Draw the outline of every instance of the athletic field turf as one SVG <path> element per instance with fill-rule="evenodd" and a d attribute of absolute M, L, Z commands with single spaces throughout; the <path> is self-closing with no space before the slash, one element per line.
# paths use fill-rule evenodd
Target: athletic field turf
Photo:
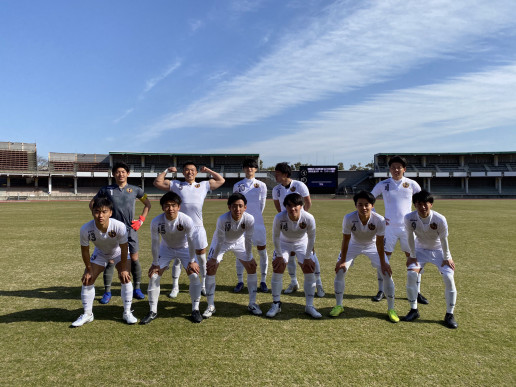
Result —
<path fill-rule="evenodd" d="M 1 376 L 0 385 L 80 385 L 87 386 L 132 385 L 222 385 L 227 386 L 258 385 L 515 385 L 515 290 L 516 227 L 514 223 L 516 200 L 437 200 L 433 208 L 447 217 L 450 230 L 450 249 L 456 264 L 457 305 L 455 313 L 459 328 L 451 331 L 441 324 L 445 314 L 444 286 L 436 268 L 428 266 L 422 282 L 422 292 L 431 303 L 420 307 L 421 319 L 412 323 L 391 324 L 386 318 L 386 300 L 374 304 L 369 298 L 377 292 L 376 273 L 365 256 L 360 257 L 347 275 L 344 314 L 336 319 L 327 316 L 335 302 L 333 291 L 334 265 L 341 245 L 343 216 L 354 209 L 352 200 L 314 200 L 312 212 L 317 222 L 316 250 L 320 260 L 326 297 L 314 301 L 324 318 L 316 321 L 304 314 L 304 294 L 282 295 L 283 310 L 276 318 L 254 317 L 247 313 L 248 293 L 235 294 L 231 291 L 236 283 L 234 255 L 226 255 L 217 274 L 216 315 L 200 324 L 193 324 L 189 318 L 191 310 L 187 277 L 183 271 L 180 280 L 181 295 L 173 301 L 165 296 L 171 289 L 170 270 L 164 274 L 157 319 L 147 326 L 123 324 L 119 282 L 115 282 L 113 302 L 102 306 L 97 302 L 103 292 L 101 276 L 96 282 L 95 321 L 75 330 L 68 327 L 81 313 L 80 280 L 83 270 L 79 244 L 79 227 L 91 218 L 87 202 L 47 202 L 1 203 L 0 298 Z M 410 310 L 405 293 L 405 259 L 398 246 L 391 261 L 396 287 L 396 309 L 401 317 Z M 151 262 L 149 228 L 151 219 L 160 213 L 159 203 L 153 202 L 151 213 L 140 231 L 140 254 L 144 275 L 142 289 L 146 292 L 148 280 L 146 273 Z M 223 199 L 205 202 L 205 223 L 210 241 L 217 216 L 228 210 Z M 134 314 L 139 320 L 149 312 L 146 300 L 133 302 Z M 265 314 L 273 298 L 269 294 L 258 293 L 257 301 Z M 268 201 L 265 214 L 269 234 L 275 212 L 272 201 Z M 383 215 L 383 201 L 378 201 L 377 210 Z M 272 242 L 269 237 L 268 253 L 272 256 Z M 201 300 L 201 312 L 206 308 L 204 296 Z M 298 268 L 298 277 L 302 286 L 302 274 Z M 269 264 L 268 286 L 272 271 Z M 285 272 L 284 285 L 289 283 Z"/>

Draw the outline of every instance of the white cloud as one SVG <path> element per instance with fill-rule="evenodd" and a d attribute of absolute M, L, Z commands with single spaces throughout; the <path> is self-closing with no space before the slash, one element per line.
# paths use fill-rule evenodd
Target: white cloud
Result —
<path fill-rule="evenodd" d="M 113 120 L 113 123 L 116 124 L 117 124 L 125 118 L 134 111 L 134 108 L 129 108 L 131 109 L 128 109 L 119 117 Z"/>
<path fill-rule="evenodd" d="M 148 92 L 155 87 L 158 83 L 162 81 L 175 71 L 175 70 L 181 66 L 181 62 L 178 60 L 175 62 L 166 69 L 163 73 L 158 76 L 147 81 L 143 93 L 147 93 Z"/>
<path fill-rule="evenodd" d="M 195 32 L 204 25 L 203 21 L 202 20 L 194 19 L 190 20 L 189 23 L 191 32 Z"/>

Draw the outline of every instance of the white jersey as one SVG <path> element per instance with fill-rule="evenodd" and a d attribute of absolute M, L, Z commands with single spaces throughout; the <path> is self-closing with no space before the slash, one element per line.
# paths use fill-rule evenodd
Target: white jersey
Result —
<path fill-rule="evenodd" d="M 250 179 L 244 178 L 244 179 L 236 183 L 233 188 L 234 193 L 238 192 L 244 195 L 247 200 L 247 207 L 246 212 L 253 216 L 256 224 L 263 224 L 263 212 L 265 207 L 267 195 L 267 187 L 265 183 L 256 179 Z"/>
<path fill-rule="evenodd" d="M 306 256 L 308 257 L 312 251 L 315 243 L 316 228 L 315 217 L 302 209 L 298 221 L 293 221 L 289 218 L 286 210 L 279 213 L 275 216 L 273 223 L 273 240 L 276 253 L 281 253 L 281 241 L 292 243 L 306 240 L 307 242 Z"/>
<path fill-rule="evenodd" d="M 223 244 L 232 245 L 239 242 L 244 241 L 246 253 L 249 259 L 252 257 L 252 240 L 254 229 L 254 217 L 246 212 L 244 212 L 240 220 L 235 221 L 229 211 L 218 218 L 216 228 L 212 242 L 215 245 L 212 256 L 217 257 Z"/>
<path fill-rule="evenodd" d="M 438 250 L 443 250 L 444 258 L 447 259 L 452 258 L 449 251 L 447 238 L 448 236 L 448 227 L 446 218 L 442 215 L 432 210 L 431 209 L 429 217 L 422 219 L 416 210 L 406 215 L 404 219 L 406 230 L 408 234 L 408 242 L 410 249 L 410 253 L 411 257 L 416 258 L 415 249 Z"/>
<path fill-rule="evenodd" d="M 279 201 L 282 211 L 284 211 L 285 207 L 283 204 L 284 199 L 287 195 L 292 193 L 296 193 L 300 194 L 304 198 L 310 196 L 308 188 L 303 182 L 296 180 L 291 180 L 291 183 L 286 187 L 280 184 L 275 186 L 272 192 L 273 199 Z"/>
<path fill-rule="evenodd" d="M 82 226 L 80 230 L 80 242 L 81 246 L 89 246 L 90 240 L 95 246 L 92 256 L 98 254 L 109 259 L 119 256 L 121 253 L 120 244 L 128 243 L 127 230 L 125 224 L 115 219 L 110 218 L 108 227 L 105 233 L 101 232 L 96 226 L 94 220 L 92 220 Z"/>
<path fill-rule="evenodd" d="M 385 208 L 385 218 L 390 226 L 402 227 L 404 223 L 404 216 L 412 210 L 412 195 L 421 191 L 421 188 L 417 182 L 411 179 L 404 177 L 397 181 L 391 178 L 389 178 L 378 183 L 371 192 L 374 197 L 378 197 L 380 194 L 383 196 Z"/>
<path fill-rule="evenodd" d="M 186 214 L 179 212 L 175 220 L 169 221 L 164 213 L 157 216 L 151 221 L 151 238 L 152 246 L 153 264 L 157 264 L 159 259 L 161 249 L 175 249 L 188 248 L 193 245 L 193 233 L 194 227 L 193 220 Z"/>
<path fill-rule="evenodd" d="M 376 240 L 376 235 L 381 236 L 385 236 L 385 221 L 384 217 L 372 211 L 371 215 L 366 225 L 363 225 L 359 217 L 358 211 L 355 211 L 346 215 L 343 220 L 343 234 L 347 235 L 351 235 L 351 242 L 363 245 L 373 244 Z"/>
<path fill-rule="evenodd" d="M 174 180 L 170 181 L 170 186 L 169 190 L 179 195 L 182 200 L 180 211 L 188 215 L 193 221 L 195 226 L 203 226 L 202 210 L 206 194 L 211 191 L 209 181 L 205 181 L 190 183 Z"/>

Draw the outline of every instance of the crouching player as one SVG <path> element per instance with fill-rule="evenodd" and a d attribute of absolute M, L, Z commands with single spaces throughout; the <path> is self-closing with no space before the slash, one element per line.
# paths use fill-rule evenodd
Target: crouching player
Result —
<path fill-rule="evenodd" d="M 423 190 L 413 195 L 412 200 L 416 210 L 406 215 L 404 219 L 410 250 L 410 255 L 407 259 L 407 297 L 411 306 L 411 310 L 402 320 L 407 321 L 414 321 L 420 316 L 417 307 L 417 280 L 418 274 L 424 267 L 427 262 L 435 265 L 441 273 L 445 286 L 445 297 L 447 305 L 447 310 L 444 320 L 444 325 L 453 330 L 458 327 L 453 315 L 457 294 L 454 279 L 454 273 L 455 265 L 450 253 L 448 243 L 448 226 L 445 216 L 431 210 L 435 198 L 427 191 Z"/>
<path fill-rule="evenodd" d="M 345 288 L 345 276 L 351 265 L 352 266 L 356 257 L 361 254 L 365 255 L 370 259 L 372 266 L 378 269 L 382 276 L 383 282 L 383 287 L 382 291 L 387 295 L 388 309 L 388 316 L 391 322 L 398 323 L 399 319 L 394 309 L 394 299 L 395 289 L 392 277 L 392 271 L 384 251 L 384 238 L 386 223 L 385 218 L 375 212 L 372 211 L 376 200 L 372 194 L 365 191 L 359 191 L 353 198 L 357 211 L 348 214 L 344 217 L 343 224 L 343 238 L 341 252 L 335 268 L 336 274 L 334 285 L 336 300 L 336 305 L 330 313 L 330 316 L 336 317 L 343 313 L 343 295 Z"/>
<path fill-rule="evenodd" d="M 147 316 L 141 320 L 141 324 L 148 324 L 157 317 L 157 308 L 160 291 L 160 282 L 164 271 L 168 269 L 171 262 L 179 259 L 186 271 L 190 281 L 189 291 L 192 303 L 192 321 L 199 324 L 202 320 L 199 309 L 199 305 L 201 294 L 201 283 L 199 278 L 200 268 L 196 260 L 193 240 L 194 226 L 193 220 L 187 215 L 179 211 L 182 201 L 179 195 L 170 191 L 161 197 L 160 202 L 163 212 L 151 221 L 151 241 L 153 261 L 148 273 L 149 279 L 148 294 L 150 310 Z"/>
<path fill-rule="evenodd" d="M 91 203 L 93 220 L 81 226 L 80 235 L 81 253 L 85 268 L 82 280 L 81 300 L 84 308 L 84 313 L 70 326 L 79 327 L 94 320 L 92 309 L 93 302 L 95 295 L 94 282 L 112 259 L 118 272 L 121 283 L 121 294 L 124 305 L 123 320 L 129 324 L 134 324 L 138 321 L 133 315 L 131 309 L 133 294 L 133 286 L 131 282 L 130 272 L 131 262 L 128 258 L 128 236 L 125 224 L 115 219 L 110 219 L 113 211 L 113 203 L 107 196 L 96 196 Z M 90 241 L 96 246 L 90 258 L 89 245 Z"/>
<path fill-rule="evenodd" d="M 242 264 L 247 272 L 247 277 L 249 296 L 249 300 L 248 311 L 254 315 L 261 315 L 262 311 L 256 303 L 257 283 L 257 265 L 252 255 L 252 241 L 254 229 L 254 220 L 253 216 L 245 212 L 247 203 L 246 197 L 239 193 L 233 193 L 228 199 L 227 203 L 229 211 L 218 218 L 217 223 L 208 257 L 207 265 L 206 288 L 208 306 L 203 315 L 204 318 L 210 318 L 215 312 L 214 297 L 216 285 L 216 273 L 224 254 L 229 251 L 233 251 L 236 257 Z"/>
<path fill-rule="evenodd" d="M 321 318 L 322 316 L 313 305 L 314 296 L 316 288 L 315 267 L 315 263 L 312 251 L 315 243 L 316 225 L 314 216 L 302 209 L 304 202 L 302 196 L 296 193 L 285 196 L 283 203 L 286 209 L 275 216 L 273 223 L 273 232 L 274 252 L 272 264 L 273 270 L 271 285 L 273 299 L 273 303 L 266 315 L 268 317 L 275 317 L 281 310 L 281 303 L 280 298 L 283 282 L 283 274 L 287 265 L 290 255 L 294 253 L 304 274 L 304 288 L 306 301 L 305 312 L 314 318 Z"/>

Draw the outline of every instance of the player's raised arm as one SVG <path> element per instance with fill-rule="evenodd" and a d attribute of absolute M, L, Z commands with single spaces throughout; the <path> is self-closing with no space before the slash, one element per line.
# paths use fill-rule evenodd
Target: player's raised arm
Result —
<path fill-rule="evenodd" d="M 207 166 L 202 166 L 204 167 L 201 167 L 200 172 L 206 173 L 210 174 L 213 177 L 209 179 L 210 189 L 212 191 L 218 188 L 224 184 L 225 180 L 221 175 L 206 167 Z"/>
<path fill-rule="evenodd" d="M 176 167 L 169 167 L 159 174 L 158 175 L 155 179 L 153 183 L 154 186 L 159 189 L 165 191 L 169 191 L 170 187 L 170 180 L 165 179 L 166 174 L 170 172 L 171 173 L 176 173 L 177 171 Z"/>
<path fill-rule="evenodd" d="M 311 197 L 309 195 L 304 197 L 303 198 L 303 203 L 304 201 L 303 209 L 308 212 L 312 205 Z"/>

